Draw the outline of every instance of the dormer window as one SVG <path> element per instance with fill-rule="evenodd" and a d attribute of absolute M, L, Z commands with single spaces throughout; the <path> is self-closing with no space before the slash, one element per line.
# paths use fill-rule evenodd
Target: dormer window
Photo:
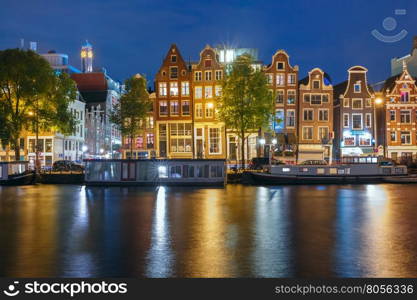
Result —
<path fill-rule="evenodd" d="M 360 93 L 361 91 L 361 84 L 362 83 L 358 82 L 354 84 L 354 92 L 356 93 Z"/>
<path fill-rule="evenodd" d="M 276 66 L 277 70 L 284 70 L 285 68 L 285 63 L 283 62 L 277 62 Z"/>
<path fill-rule="evenodd" d="M 313 88 L 315 89 L 319 89 L 320 87 L 320 81 L 318 80 L 314 80 L 313 83 Z"/>
<path fill-rule="evenodd" d="M 171 55 L 171 62 L 173 62 L 173 63 L 177 62 L 177 56 L 175 55 Z"/>
<path fill-rule="evenodd" d="M 401 102 L 409 102 L 409 92 L 401 92 Z"/>

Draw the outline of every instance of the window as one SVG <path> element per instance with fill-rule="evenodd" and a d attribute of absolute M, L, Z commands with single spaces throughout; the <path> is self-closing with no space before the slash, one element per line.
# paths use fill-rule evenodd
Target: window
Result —
<path fill-rule="evenodd" d="M 354 92 L 356 93 L 360 93 L 361 91 L 361 86 L 360 82 L 358 82 L 354 84 Z"/>
<path fill-rule="evenodd" d="M 411 144 L 411 136 L 410 132 L 401 132 L 401 144 Z"/>
<path fill-rule="evenodd" d="M 218 128 L 209 128 L 209 153 L 212 154 L 216 154 L 220 153 L 220 129 Z"/>
<path fill-rule="evenodd" d="M 343 106 L 345 107 L 349 107 L 349 99 L 347 98 L 343 98 Z"/>
<path fill-rule="evenodd" d="M 212 86 L 205 86 L 205 98 L 208 99 L 212 98 L 213 96 L 212 92 L 213 92 Z"/>
<path fill-rule="evenodd" d="M 136 139 L 136 143 L 135 147 L 138 148 L 143 148 L 143 138 L 141 137 L 137 137 Z"/>
<path fill-rule="evenodd" d="M 365 117 L 366 117 L 365 121 L 365 125 L 367 128 L 371 128 L 372 126 L 372 118 L 370 113 L 367 113 Z"/>
<path fill-rule="evenodd" d="M 289 90 L 288 93 L 287 98 L 288 96 L 287 100 L 287 104 L 295 104 L 295 91 L 293 90 Z"/>
<path fill-rule="evenodd" d="M 390 138 L 391 142 L 396 142 L 397 140 L 397 135 L 395 131 L 394 131 L 390 133 Z"/>
<path fill-rule="evenodd" d="M 411 122 L 411 112 L 408 110 L 401 110 L 400 113 L 400 121 L 401 123 L 405 123 L 407 124 Z"/>
<path fill-rule="evenodd" d="M 200 71 L 196 71 L 195 74 L 195 81 L 201 81 L 202 79 L 202 72 Z"/>
<path fill-rule="evenodd" d="M 352 114 L 352 129 L 357 130 L 361 130 L 363 129 L 362 122 L 362 114 Z"/>
<path fill-rule="evenodd" d="M 389 113 L 389 117 L 390 121 L 395 121 L 396 119 L 396 111 L 394 110 L 390 110 Z"/>
<path fill-rule="evenodd" d="M 310 104 L 313 105 L 321 105 L 322 103 L 321 95 L 319 94 L 313 94 L 312 93 L 311 98 Z"/>
<path fill-rule="evenodd" d="M 279 70 L 284 70 L 285 68 L 285 63 L 283 62 L 277 62 L 276 65 L 276 69 Z"/>
<path fill-rule="evenodd" d="M 177 79 L 178 77 L 178 67 L 170 67 L 170 78 L 173 79 Z"/>
<path fill-rule="evenodd" d="M 361 109 L 363 108 L 362 103 L 362 99 L 352 99 L 352 108 L 355 109 Z"/>
<path fill-rule="evenodd" d="M 313 127 L 303 127 L 302 130 L 302 135 L 304 140 L 312 140 L 313 138 Z"/>
<path fill-rule="evenodd" d="M 281 85 L 281 86 L 285 84 L 285 74 L 277 74 L 276 77 L 276 85 Z"/>
<path fill-rule="evenodd" d="M 197 86 L 196 88 L 195 86 L 195 98 L 197 99 L 201 99 L 202 97 L 202 88 L 201 86 Z"/>
<path fill-rule="evenodd" d="M 349 114 L 343 114 L 343 127 L 349 127 Z"/>
<path fill-rule="evenodd" d="M 204 62 L 204 66 L 207 68 L 211 67 L 212 65 L 212 60 L 210 59 L 206 59 Z"/>
<path fill-rule="evenodd" d="M 409 102 L 409 92 L 401 92 L 401 97 L 400 101 L 403 102 Z"/>
<path fill-rule="evenodd" d="M 304 109 L 303 112 L 303 120 L 306 121 L 313 121 L 314 117 L 314 113 L 313 109 Z"/>
<path fill-rule="evenodd" d="M 178 115 L 179 113 L 179 105 L 178 101 L 170 101 L 170 114 L 173 115 Z"/>
<path fill-rule="evenodd" d="M 318 80 L 314 80 L 313 83 L 313 89 L 319 89 L 320 87 L 320 81 Z"/>
<path fill-rule="evenodd" d="M 220 70 L 216 70 L 215 73 L 215 80 L 219 81 L 220 80 L 222 79 L 222 71 Z"/>
<path fill-rule="evenodd" d="M 322 102 L 324 103 L 328 103 L 329 101 L 329 95 L 327 94 L 322 94 Z"/>
<path fill-rule="evenodd" d="M 216 85 L 215 88 L 215 95 L 216 97 L 220 97 L 222 94 L 222 86 Z"/>
<path fill-rule="evenodd" d="M 282 90 L 277 90 L 276 93 L 276 98 L 275 100 L 276 104 L 283 104 L 284 102 L 284 91 Z"/>
<path fill-rule="evenodd" d="M 147 143 L 147 148 L 149 149 L 154 147 L 154 134 L 150 133 L 147 133 L 146 137 Z"/>
<path fill-rule="evenodd" d="M 295 127 L 295 111 L 293 110 L 289 110 L 287 111 L 287 115 L 286 126 L 289 127 Z"/>
<path fill-rule="evenodd" d="M 52 139 L 46 139 L 45 142 L 45 152 L 52 152 Z"/>
<path fill-rule="evenodd" d="M 213 103 L 207 103 L 205 106 L 205 117 L 207 118 L 211 118 L 213 117 L 213 113 L 214 109 Z"/>
<path fill-rule="evenodd" d="M 181 94 L 184 96 L 188 96 L 189 94 L 189 82 L 187 81 L 183 82 L 181 82 Z"/>
<path fill-rule="evenodd" d="M 196 109 L 195 115 L 196 113 L 196 118 L 202 118 L 203 116 L 203 114 L 202 103 L 197 103 L 195 106 L 195 111 Z"/>
<path fill-rule="evenodd" d="M 295 74 L 288 74 L 288 79 L 287 77 L 288 83 L 288 84 L 293 85 L 296 83 L 296 78 Z"/>
<path fill-rule="evenodd" d="M 365 98 L 365 107 L 371 107 L 371 99 L 367 98 L 366 100 Z"/>
<path fill-rule="evenodd" d="M 160 101 L 159 104 L 159 114 L 162 115 L 168 115 L 168 106 L 167 101 Z"/>
<path fill-rule="evenodd" d="M 326 109 L 320 109 L 319 112 L 319 121 L 329 121 L 329 111 Z"/>
<path fill-rule="evenodd" d="M 266 74 L 267 78 L 267 84 L 272 84 L 273 76 L 273 74 Z"/>
<path fill-rule="evenodd" d="M 159 83 L 159 92 L 160 96 L 166 96 L 167 94 L 167 83 L 163 82 Z"/>
<path fill-rule="evenodd" d="M 173 96 L 178 96 L 178 83 L 176 82 L 170 82 L 170 95 Z"/>
<path fill-rule="evenodd" d="M 187 101 L 182 101 L 182 115 L 186 116 L 190 115 L 190 101 L 186 100 Z"/>
<path fill-rule="evenodd" d="M 359 138 L 359 146 L 371 146 L 371 136 L 369 135 L 360 135 Z"/>
<path fill-rule="evenodd" d="M 172 123 L 174 124 L 169 124 L 171 137 L 170 142 L 171 152 L 191 152 L 191 123 Z"/>
<path fill-rule="evenodd" d="M 205 80 L 207 81 L 211 81 L 212 79 L 212 71 L 205 71 Z"/>
<path fill-rule="evenodd" d="M 146 120 L 146 128 L 152 129 L 153 127 L 154 129 L 154 121 L 153 117 L 147 117 Z"/>
<path fill-rule="evenodd" d="M 346 136 L 344 137 L 343 138 L 343 142 L 344 146 L 354 146 L 356 145 L 355 136 Z"/>
<path fill-rule="evenodd" d="M 310 98 L 311 100 L 310 94 L 304 94 L 303 101 L 306 103 L 310 103 Z"/>
<path fill-rule="evenodd" d="M 319 127 L 319 132 L 318 130 L 319 138 L 319 139 L 323 141 L 324 140 L 328 140 L 329 138 L 329 128 L 327 127 Z"/>
<path fill-rule="evenodd" d="M 175 62 L 173 63 L 177 62 L 177 56 L 175 55 L 171 55 L 171 62 Z"/>

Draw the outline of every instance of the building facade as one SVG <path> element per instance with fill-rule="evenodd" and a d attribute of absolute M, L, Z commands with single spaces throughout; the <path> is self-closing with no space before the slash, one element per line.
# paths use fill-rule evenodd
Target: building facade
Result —
<path fill-rule="evenodd" d="M 387 80 L 383 92 L 385 96 L 386 126 L 386 148 L 385 152 L 386 156 L 394 160 L 403 162 L 417 160 L 417 89 L 414 78 L 410 74 L 404 61 L 402 73 L 391 80 Z"/>
<path fill-rule="evenodd" d="M 298 132 L 298 163 L 308 160 L 325 160 L 331 163 L 333 153 L 333 147 L 332 143 L 333 137 L 333 89 L 329 76 L 319 68 L 315 68 L 308 73 L 309 76 L 299 81 L 299 99 Z"/>
<path fill-rule="evenodd" d="M 277 136 L 278 144 L 278 156 L 281 160 L 290 161 L 295 161 L 296 157 L 297 144 L 298 108 L 298 77 L 299 67 L 290 65 L 289 55 L 283 50 L 278 50 L 272 57 L 271 64 L 265 67 L 264 71 L 267 77 L 268 85 L 275 99 L 275 119 L 273 128 Z"/>
<path fill-rule="evenodd" d="M 375 123 L 374 117 L 375 111 L 373 92 L 368 85 L 367 80 L 367 68 L 360 66 L 353 66 L 348 71 L 348 80 L 335 86 L 334 89 L 334 98 L 335 104 L 334 119 L 335 137 L 334 144 L 336 157 L 339 158 L 350 156 L 377 156 L 376 148 Z"/>
<path fill-rule="evenodd" d="M 219 121 L 216 116 L 217 106 L 217 100 L 221 95 L 221 91 L 222 87 L 221 83 L 224 73 L 224 65 L 219 62 L 218 55 L 215 49 L 207 45 L 200 53 L 200 60 L 192 66 L 193 111 L 194 137 L 194 157 L 211 159 L 216 158 L 226 158 L 226 135 L 224 123 Z"/>
<path fill-rule="evenodd" d="M 192 109 L 193 105 L 192 101 L 191 76 L 190 68 L 183 59 L 177 46 L 173 44 L 168 51 L 158 72 L 155 77 L 155 89 L 156 93 L 155 106 L 155 124 L 157 132 L 156 145 L 157 156 L 163 158 L 193 158 L 193 113 Z"/>

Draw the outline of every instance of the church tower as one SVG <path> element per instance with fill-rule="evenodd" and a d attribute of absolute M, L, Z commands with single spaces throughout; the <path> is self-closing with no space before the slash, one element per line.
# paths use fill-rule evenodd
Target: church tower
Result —
<path fill-rule="evenodd" d="M 83 73 L 88 73 L 93 71 L 93 49 L 91 44 L 87 41 L 86 42 L 82 47 L 81 52 L 81 69 Z"/>

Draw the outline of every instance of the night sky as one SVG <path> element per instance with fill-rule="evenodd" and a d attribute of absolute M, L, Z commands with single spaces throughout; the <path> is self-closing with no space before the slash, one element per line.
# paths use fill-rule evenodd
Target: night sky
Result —
<path fill-rule="evenodd" d="M 240 47 L 258 48 L 261 61 L 268 64 L 277 49 L 284 49 L 289 53 L 291 62 L 300 66 L 300 78 L 304 77 L 311 68 L 320 67 L 329 73 L 335 84 L 346 79 L 346 69 L 353 65 L 363 65 L 369 69 L 369 79 L 371 83 L 382 80 L 390 75 L 390 58 L 409 54 L 413 36 L 417 34 L 417 0 L 375 1 L 287 0 L 255 1 L 233 0 L 214 1 L 126 0 L 73 0 L 69 1 L 49 0 L 1 0 L 0 13 L 0 49 L 19 47 L 21 39 L 38 42 L 38 52 L 43 53 L 53 49 L 60 53 L 70 54 L 70 64 L 80 68 L 79 50 L 86 38 L 93 44 L 95 52 L 95 67 L 103 66 L 114 79 L 122 80 L 136 73 L 144 73 L 148 78 L 152 79 L 171 43 L 177 43 L 185 60 L 197 61 L 200 50 L 206 45 L 228 44 Z M 374 28 L 386 35 L 395 35 L 404 28 L 409 34 L 399 42 L 389 44 L 377 40 L 370 34 Z M 385 30 L 382 23 L 386 17 L 394 17 L 398 26 L 390 31 Z M 394 15 L 394 9 L 407 9 L 407 15 Z"/>

